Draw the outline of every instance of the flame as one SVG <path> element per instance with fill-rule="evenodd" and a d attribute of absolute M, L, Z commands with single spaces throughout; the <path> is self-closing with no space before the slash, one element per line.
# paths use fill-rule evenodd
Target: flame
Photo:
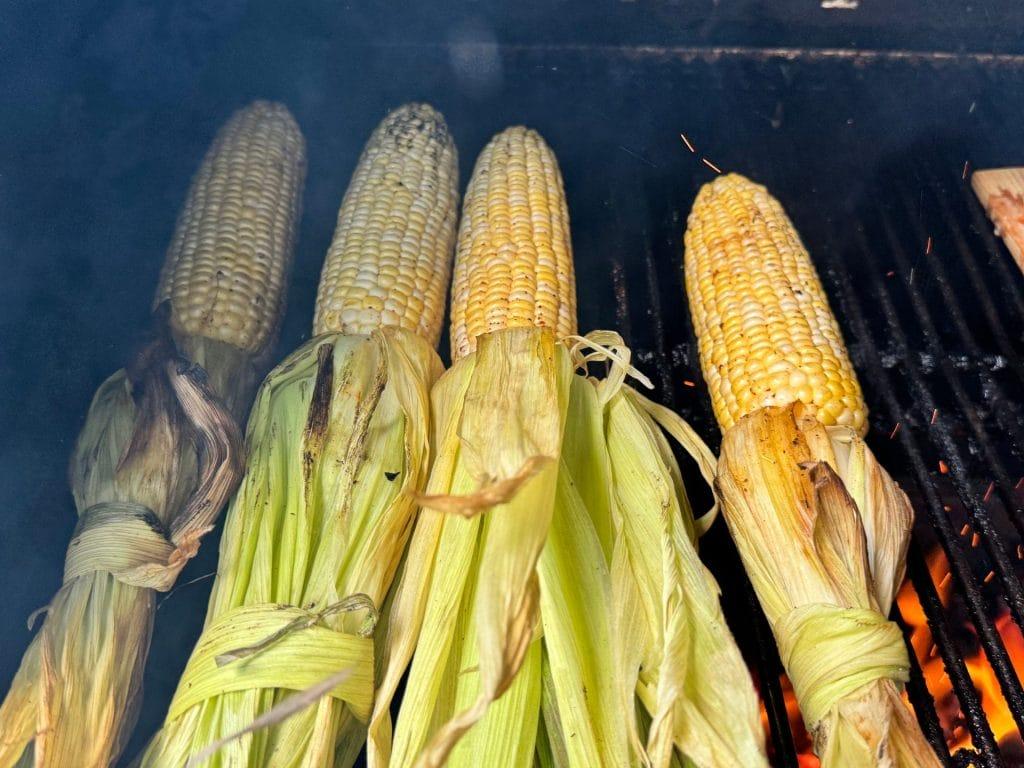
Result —
<path fill-rule="evenodd" d="M 929 692 L 935 701 L 938 718 L 951 754 L 962 748 L 973 748 L 970 732 L 934 641 L 925 614 L 913 585 L 907 580 L 897 595 L 897 603 L 909 634 L 911 645 L 918 660 Z M 965 665 L 980 697 L 983 709 L 1000 747 L 1015 752 L 1024 748 L 1012 715 L 1001 692 L 997 677 L 978 643 L 965 658 Z M 800 768 L 820 768 L 820 762 L 813 752 L 812 740 L 805 727 L 789 679 L 784 674 L 779 677 Z M 1005 605 L 993 623 L 1002 639 L 1018 678 L 1024 680 L 1024 637 L 1012 618 Z M 926 558 L 927 567 L 942 606 L 947 608 L 953 589 L 948 561 L 940 548 L 936 547 Z M 762 701 L 761 720 L 771 746 L 768 716 Z M 905 693 L 904 700 L 910 706 Z"/>
<path fill-rule="evenodd" d="M 910 634 L 911 645 L 920 664 L 928 691 L 935 700 L 937 715 L 951 753 L 974 746 L 957 698 L 936 647 L 916 591 L 908 579 L 903 585 L 897 597 L 897 603 Z M 1021 739 L 1011 713 L 1001 692 L 997 678 L 980 646 L 976 644 L 965 656 L 964 661 L 996 740 L 1004 747 L 1011 742 L 1021 743 Z M 1018 677 L 1024 673 L 1024 639 L 1005 605 L 993 623 L 1004 643 Z M 926 558 L 929 573 L 936 588 L 941 604 L 946 608 L 952 589 L 948 562 L 942 550 L 936 547 Z M 973 627 L 967 626 L 968 631 L 974 632 Z"/>

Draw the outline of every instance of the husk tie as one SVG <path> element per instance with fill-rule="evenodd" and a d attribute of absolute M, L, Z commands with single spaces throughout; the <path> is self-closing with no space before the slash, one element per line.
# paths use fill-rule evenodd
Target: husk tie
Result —
<path fill-rule="evenodd" d="M 81 514 L 66 556 L 63 583 L 68 583 L 74 579 L 92 572 L 108 572 L 124 584 L 166 591 L 171 587 L 185 560 L 171 565 L 171 559 L 177 548 L 170 540 L 164 526 L 154 512 L 144 505 L 128 502 L 103 502 L 91 506 Z"/>
<path fill-rule="evenodd" d="M 318 613 L 293 606 L 270 604 L 239 606 L 217 617 L 206 630 L 187 665 L 168 713 L 168 719 L 173 719 L 207 699 L 234 691 L 274 688 L 302 691 L 313 687 L 345 668 L 352 673 L 326 694 L 347 704 L 359 719 L 366 720 L 370 713 L 373 695 L 373 629 L 378 615 L 366 595 L 356 595 L 339 602 Z M 363 609 L 370 610 L 368 619 L 357 634 L 335 630 L 321 623 L 332 613 Z"/>
<path fill-rule="evenodd" d="M 899 627 L 872 609 L 844 608 L 827 604 L 817 603 L 800 606 L 781 617 L 774 628 L 781 659 L 789 675 L 805 721 L 811 731 L 841 701 L 859 689 L 883 678 L 905 683 L 909 674 L 909 658 Z M 851 648 L 856 648 L 858 653 L 851 653 Z"/>

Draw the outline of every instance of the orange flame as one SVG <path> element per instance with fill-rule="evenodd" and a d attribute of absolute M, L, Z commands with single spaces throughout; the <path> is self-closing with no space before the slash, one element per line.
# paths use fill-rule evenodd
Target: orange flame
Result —
<path fill-rule="evenodd" d="M 934 642 L 925 614 L 913 585 L 907 580 L 897 595 L 897 603 L 909 633 L 911 644 L 922 671 L 928 691 L 935 700 L 938 718 L 951 754 L 962 748 L 972 748 L 973 744 L 959 703 Z M 1017 726 L 1001 692 L 997 678 L 980 646 L 965 657 L 965 664 L 981 700 L 982 707 L 1000 747 L 1016 752 L 1024 748 Z M 800 768 L 819 768 L 820 764 L 812 749 L 812 740 L 805 728 L 789 679 L 783 673 L 780 680 Z M 1005 607 L 993 623 L 1002 639 L 1018 678 L 1024 679 L 1024 637 Z M 926 558 L 928 571 L 943 607 L 947 607 L 953 587 L 948 561 L 938 546 Z M 762 702 L 761 711 L 762 725 L 771 743 L 767 713 Z"/>
<path fill-rule="evenodd" d="M 924 677 L 927 689 L 935 701 L 938 718 L 951 753 L 961 748 L 974 746 L 957 698 L 936 647 L 916 591 L 910 581 L 905 581 L 897 597 L 898 606 L 910 633 L 910 640 Z M 1003 746 L 1021 741 L 1016 725 L 1001 692 L 997 678 L 980 646 L 976 646 L 974 650 L 965 655 L 964 662 L 980 698 L 982 707 L 996 740 Z M 1024 672 L 1024 638 L 1005 607 L 993 622 L 1003 641 L 1018 677 Z M 929 573 L 943 607 L 947 606 L 952 588 L 948 562 L 942 550 L 936 547 L 926 558 Z"/>

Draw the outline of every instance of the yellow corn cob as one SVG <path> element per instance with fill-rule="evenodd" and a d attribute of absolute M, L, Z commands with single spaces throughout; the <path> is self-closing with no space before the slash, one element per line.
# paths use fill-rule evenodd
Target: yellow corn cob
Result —
<path fill-rule="evenodd" d="M 170 300 L 172 307 L 172 325 L 177 333 L 222 341 L 251 354 L 260 355 L 273 341 L 283 312 L 285 279 L 290 266 L 305 170 L 305 148 L 302 133 L 286 106 L 260 100 L 237 112 L 218 134 L 193 181 L 168 251 L 154 305 Z"/>
<path fill-rule="evenodd" d="M 336 231 L 323 267 L 315 311 L 314 334 L 339 331 L 361 335 L 381 326 L 401 327 L 417 333 L 435 346 L 440 335 L 455 227 L 458 174 L 456 149 L 442 116 L 429 105 L 413 103 L 392 111 L 373 133 L 364 150 L 340 208 Z"/>
<path fill-rule="evenodd" d="M 498 329 L 533 326 L 552 329 L 559 338 L 576 333 L 576 298 L 568 213 L 559 167 L 553 153 L 539 133 L 517 125 L 495 136 L 480 154 L 466 193 L 460 226 L 453 283 L 451 347 L 456 360 L 474 351 L 476 336 Z"/>
<path fill-rule="evenodd" d="M 782 206 L 762 187 L 737 174 L 728 174 L 702 187 L 690 214 L 685 239 L 685 270 L 687 291 L 699 346 L 703 373 L 709 387 L 716 416 L 723 432 L 744 416 L 764 406 L 803 402 L 824 425 L 846 424 L 862 435 L 867 429 L 867 408 L 836 322 L 810 257 Z"/>

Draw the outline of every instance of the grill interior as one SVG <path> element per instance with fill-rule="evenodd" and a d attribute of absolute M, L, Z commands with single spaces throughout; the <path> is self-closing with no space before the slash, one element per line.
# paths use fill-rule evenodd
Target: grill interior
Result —
<path fill-rule="evenodd" d="M 257 11 L 187 29 L 175 43 L 134 36 L 127 52 L 103 37 L 104 24 L 123 30 L 125 19 L 99 11 L 37 83 L 0 130 L 6 151 L 2 239 L 15 276 L 3 288 L 0 426 L 6 435 L 0 501 L 9 513 L 0 528 L 0 581 L 14 586 L 5 611 L 15 626 L 58 587 L 65 546 L 74 523 L 64 477 L 67 455 L 95 386 L 125 359 L 148 313 L 150 294 L 178 205 L 214 128 L 232 109 L 253 97 L 280 98 L 294 111 L 307 136 L 311 158 L 305 210 L 280 355 L 294 348 L 308 332 L 316 282 L 342 194 L 364 139 L 385 110 L 411 98 L 430 100 L 445 113 L 459 147 L 463 184 L 489 135 L 514 122 L 537 127 L 559 154 L 569 198 L 577 263 L 581 330 L 612 327 L 623 333 L 662 400 L 682 413 L 717 448 L 718 435 L 700 374 L 683 288 L 681 235 L 696 189 L 715 174 L 700 158 L 766 183 L 786 207 L 813 255 L 840 320 L 871 409 L 869 443 L 910 495 L 918 515 L 905 588 L 899 601 L 914 663 L 908 694 L 930 740 L 952 765 L 1024 765 L 1022 534 L 1024 281 L 969 191 L 963 169 L 1024 163 L 1018 119 L 1024 111 L 1024 57 L 970 52 L 775 48 L 741 45 L 622 45 L 609 41 L 497 44 L 501 29 L 470 24 L 465 43 L 445 37 L 370 43 L 370 31 L 315 17 L 274 24 Z M 760 685 L 775 766 L 814 766 L 788 701 L 774 644 L 722 523 L 702 541 L 702 556 L 720 581 L 728 618 Z M 202 622 L 218 546 L 213 535 L 158 610 L 140 722 L 123 763 L 139 752 L 160 721 Z M 7 685 L 28 639 L 0 646 L 0 684 Z M 694 473 L 691 485 L 698 504 L 706 500 Z"/>

